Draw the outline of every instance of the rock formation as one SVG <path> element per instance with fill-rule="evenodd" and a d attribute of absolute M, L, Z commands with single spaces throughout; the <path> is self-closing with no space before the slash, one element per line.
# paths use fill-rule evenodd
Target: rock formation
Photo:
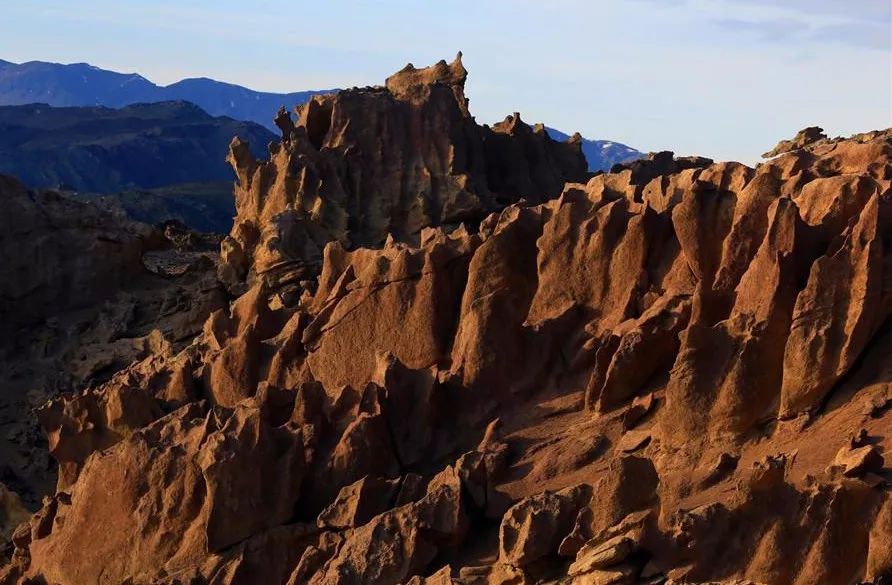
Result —
<path fill-rule="evenodd" d="M 222 276 L 239 298 L 210 314 L 200 335 L 183 350 L 151 355 L 88 391 L 55 399 L 39 412 L 61 472 L 56 493 L 11 536 L 14 547 L 0 577 L 6 583 L 490 585 L 684 583 L 843 585 L 892 579 L 892 474 L 886 464 L 892 406 L 890 352 L 892 130 L 799 146 L 755 168 L 660 153 L 577 183 L 578 149 L 552 142 L 514 118 L 492 129 L 474 125 L 461 89 L 466 73 L 459 62 L 398 72 L 383 88 L 351 90 L 309 102 L 294 122 L 282 113 L 283 143 L 272 146 L 270 162 L 257 162 L 236 142 L 230 155 L 239 174 L 237 223 L 222 247 Z"/>
<path fill-rule="evenodd" d="M 314 98 L 298 108 L 296 123 L 283 109 L 275 121 L 282 132 L 282 142 L 271 144 L 269 161 L 257 162 L 244 141 L 234 139 L 229 159 L 238 177 L 236 192 L 237 219 L 229 237 L 223 242 L 221 278 L 232 290 L 240 292 L 260 278 L 280 284 L 293 283 L 315 276 L 326 244 L 334 239 L 348 247 L 381 246 L 388 237 L 417 244 L 421 229 L 433 225 L 477 224 L 489 213 L 522 199 L 537 203 L 558 196 L 566 180 L 582 181 L 588 174 L 578 134 L 565 144 L 551 140 L 542 126 L 528 127 L 517 113 L 492 127 L 476 125 L 463 92 L 467 74 L 459 55 L 451 65 L 444 62 L 419 70 L 410 65 L 386 80 L 386 87 L 347 90 Z"/>

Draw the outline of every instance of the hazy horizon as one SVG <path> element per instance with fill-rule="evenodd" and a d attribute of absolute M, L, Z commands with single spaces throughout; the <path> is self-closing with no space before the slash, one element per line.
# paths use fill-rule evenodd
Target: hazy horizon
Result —
<path fill-rule="evenodd" d="M 421 67 L 464 51 L 471 111 L 480 122 L 492 123 L 517 110 L 527 122 L 542 122 L 566 132 L 621 142 L 644 151 L 667 150 L 753 163 L 779 140 L 806 126 L 820 125 L 831 135 L 844 135 L 892 126 L 892 53 L 890 4 L 884 0 L 789 2 L 781 9 L 767 0 L 629 0 L 622 3 L 562 1 L 548 4 L 487 0 L 418 7 L 406 0 L 357 5 L 331 1 L 325 11 L 313 11 L 308 4 L 267 1 L 250 3 L 197 1 L 187 7 L 169 0 L 147 4 L 133 1 L 88 0 L 75 11 L 63 2 L 41 1 L 7 7 L 0 59 L 14 61 L 86 62 L 101 68 L 141 75 L 162 86 L 188 77 L 206 77 L 263 91 L 284 92 L 380 84 L 409 61 Z"/>

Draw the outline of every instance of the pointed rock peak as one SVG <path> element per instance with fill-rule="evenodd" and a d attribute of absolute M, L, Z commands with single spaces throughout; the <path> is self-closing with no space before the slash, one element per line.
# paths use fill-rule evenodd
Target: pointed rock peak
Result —
<path fill-rule="evenodd" d="M 289 140 L 295 128 L 295 126 L 290 114 L 284 106 L 280 107 L 274 120 L 274 122 L 281 132 L 283 140 Z"/>
<path fill-rule="evenodd" d="M 813 126 L 800 130 L 794 138 L 790 140 L 784 140 L 778 143 L 776 147 L 762 155 L 763 158 L 771 158 L 789 152 L 812 146 L 828 139 L 823 129 L 817 126 Z"/>
<path fill-rule="evenodd" d="M 449 86 L 463 90 L 467 76 L 467 72 L 462 63 L 462 53 L 458 52 L 453 62 L 448 64 L 444 59 L 429 67 L 418 69 L 411 63 L 407 64 L 402 70 L 387 78 L 385 84 L 387 89 L 397 97 L 404 97 L 410 95 L 420 88 L 437 84 Z"/>
<path fill-rule="evenodd" d="M 496 132 L 514 135 L 518 129 L 526 128 L 532 131 L 526 123 L 522 120 L 519 112 L 515 112 L 507 117 L 501 122 L 494 124 L 493 129 Z"/>
<path fill-rule="evenodd" d="M 231 142 L 229 148 L 229 153 L 226 159 L 235 172 L 239 181 L 243 186 L 247 186 L 250 182 L 250 178 L 257 166 L 257 161 L 251 152 L 249 143 L 236 136 Z"/>

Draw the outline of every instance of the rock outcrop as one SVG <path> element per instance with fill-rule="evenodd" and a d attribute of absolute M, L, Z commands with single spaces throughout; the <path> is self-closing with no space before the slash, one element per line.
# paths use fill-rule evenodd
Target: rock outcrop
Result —
<path fill-rule="evenodd" d="M 398 585 L 716 583 L 847 585 L 892 577 L 892 497 L 887 445 L 892 413 L 890 352 L 892 130 L 803 146 L 756 167 L 659 154 L 575 183 L 560 152 L 577 155 L 513 119 L 494 129 L 478 128 L 466 111 L 461 61 L 420 70 L 408 67 L 379 87 L 317 98 L 301 109 L 298 122 L 279 116 L 285 138 L 261 164 L 235 144 L 231 155 L 240 176 L 237 225 L 223 245 L 223 275 L 241 296 L 209 317 L 200 336 L 184 350 L 153 355 L 87 392 L 55 400 L 42 410 L 53 453 L 64 466 L 57 492 L 10 537 L 15 548 L 0 575 L 5 582 L 173 584 L 283 583 Z"/>
<path fill-rule="evenodd" d="M 314 97 L 298 108 L 296 121 L 283 109 L 276 120 L 283 140 L 270 145 L 270 160 L 257 162 L 244 141 L 234 140 L 229 159 L 238 177 L 236 192 L 237 219 L 231 233 L 223 243 L 221 278 L 232 289 L 240 292 L 261 278 L 282 286 L 315 277 L 327 242 L 338 241 L 348 247 L 381 246 L 388 237 L 417 244 L 422 228 L 435 225 L 477 224 L 491 212 L 522 199 L 537 203 L 558 196 L 566 180 L 579 181 L 588 175 L 579 135 L 562 144 L 551 139 L 542 126 L 528 127 L 516 113 L 493 127 L 477 125 L 469 111 L 463 88 L 467 74 L 459 55 L 451 65 L 444 62 L 419 70 L 410 65 L 387 79 L 385 87 L 354 89 Z"/>

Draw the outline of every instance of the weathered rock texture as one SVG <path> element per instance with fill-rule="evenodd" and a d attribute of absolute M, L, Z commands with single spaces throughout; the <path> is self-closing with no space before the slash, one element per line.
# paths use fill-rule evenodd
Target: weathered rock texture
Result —
<path fill-rule="evenodd" d="M 221 277 L 234 290 L 241 291 L 261 278 L 284 284 L 313 276 L 328 241 L 336 240 L 348 247 L 381 246 L 388 236 L 417 244 L 422 228 L 433 225 L 477 224 L 489 213 L 524 198 L 537 203 L 558 196 L 566 180 L 581 181 L 588 175 L 579 135 L 562 144 L 550 139 L 543 126 L 529 127 L 515 114 L 491 128 L 478 126 L 470 114 L 464 92 L 466 73 L 459 55 L 453 63 L 417 69 L 410 65 L 387 79 L 385 87 L 356 89 L 315 97 L 297 109 L 296 123 L 283 109 L 275 121 L 282 132 L 282 142 L 271 144 L 269 161 L 257 162 L 244 141 L 234 140 L 229 159 L 239 179 L 236 194 L 237 217 L 231 233 L 223 243 Z"/>
<path fill-rule="evenodd" d="M 46 583 L 398 585 L 710 583 L 828 585 L 881 582 L 892 574 L 892 504 L 886 455 L 892 417 L 890 191 L 892 179 L 892 130 L 795 149 L 755 168 L 659 154 L 583 183 L 567 183 L 553 200 L 561 164 L 521 146 L 526 171 L 553 161 L 521 187 L 502 176 L 516 202 L 478 222 L 469 220 L 498 198 L 499 184 L 488 173 L 444 171 L 430 160 L 486 168 L 468 146 L 469 132 L 509 144 L 528 131 L 515 119 L 502 130 L 473 127 L 460 91 L 465 70 L 442 63 L 428 70 L 404 69 L 382 89 L 354 90 L 310 103 L 294 126 L 266 164 L 234 157 L 240 170 L 239 219 L 223 250 L 229 277 L 248 288 L 230 307 L 211 314 L 200 337 L 184 351 L 145 360 L 89 392 L 56 400 L 41 411 L 53 451 L 63 468 L 57 492 L 15 533 L 5 581 Z M 310 265 L 319 258 L 319 277 L 289 292 L 287 280 L 260 277 L 278 266 Z M 404 194 L 420 192 L 423 205 L 407 220 Z M 426 191 L 396 189 L 435 175 Z M 554 149 L 531 132 L 529 144 Z M 406 157 L 435 166 L 406 165 Z"/>

